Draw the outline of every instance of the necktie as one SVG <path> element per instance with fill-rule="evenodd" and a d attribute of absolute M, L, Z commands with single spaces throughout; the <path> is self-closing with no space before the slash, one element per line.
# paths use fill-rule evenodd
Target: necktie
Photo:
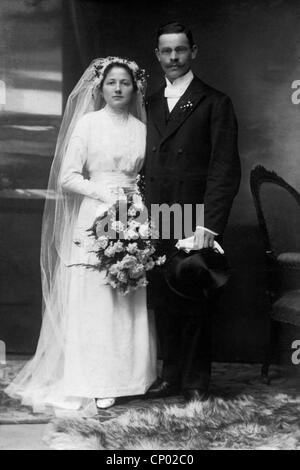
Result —
<path fill-rule="evenodd" d="M 184 91 L 185 90 L 181 87 L 169 85 L 165 86 L 164 95 L 166 98 L 170 98 L 179 99 L 182 95 Z"/>

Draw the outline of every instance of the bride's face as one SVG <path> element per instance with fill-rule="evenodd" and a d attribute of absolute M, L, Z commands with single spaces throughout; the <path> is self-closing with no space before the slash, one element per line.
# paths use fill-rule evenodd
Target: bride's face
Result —
<path fill-rule="evenodd" d="M 116 67 L 112 68 L 108 73 L 103 83 L 102 91 L 104 99 L 109 106 L 114 109 L 119 110 L 127 110 L 129 106 L 133 96 L 134 92 L 134 88 L 131 77 L 127 70 L 122 67 Z"/>

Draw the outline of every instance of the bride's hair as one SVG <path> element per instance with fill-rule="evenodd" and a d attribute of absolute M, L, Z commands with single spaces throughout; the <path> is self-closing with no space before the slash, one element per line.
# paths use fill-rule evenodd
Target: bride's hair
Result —
<path fill-rule="evenodd" d="M 112 69 L 116 67 L 118 68 L 122 68 L 126 70 L 131 78 L 134 90 L 136 92 L 138 88 L 137 83 L 132 70 L 130 68 L 126 63 L 117 62 L 113 62 L 108 65 L 107 66 L 103 72 L 103 74 L 101 82 L 99 86 L 99 87 L 102 92 L 104 81 L 105 81 L 108 74 Z"/>

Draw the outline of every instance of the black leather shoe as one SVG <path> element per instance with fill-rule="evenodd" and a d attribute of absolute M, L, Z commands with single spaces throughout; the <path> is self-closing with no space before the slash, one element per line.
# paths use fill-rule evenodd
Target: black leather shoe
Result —
<path fill-rule="evenodd" d="M 208 400 L 210 396 L 208 390 L 196 389 L 188 389 L 184 390 L 184 397 L 186 402 L 188 403 L 196 401 L 200 402 L 204 402 Z"/>
<path fill-rule="evenodd" d="M 167 397 L 169 396 L 178 394 L 179 390 L 179 387 L 166 381 L 162 380 L 154 383 L 147 392 L 146 394 L 146 398 L 160 398 Z"/>

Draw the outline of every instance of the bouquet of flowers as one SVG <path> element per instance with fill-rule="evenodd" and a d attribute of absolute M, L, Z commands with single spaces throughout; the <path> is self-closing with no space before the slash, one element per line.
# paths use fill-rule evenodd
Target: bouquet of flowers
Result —
<path fill-rule="evenodd" d="M 151 224 L 141 197 L 139 193 L 135 193 L 123 198 L 118 199 L 116 203 L 94 221 L 93 225 L 88 231 L 88 251 L 95 253 L 97 262 L 94 264 L 86 264 L 83 266 L 106 273 L 106 282 L 114 288 L 118 289 L 123 296 L 141 287 L 145 287 L 148 282 L 146 273 L 156 267 L 164 264 L 166 256 L 156 256 L 155 240 L 155 230 Z"/>

